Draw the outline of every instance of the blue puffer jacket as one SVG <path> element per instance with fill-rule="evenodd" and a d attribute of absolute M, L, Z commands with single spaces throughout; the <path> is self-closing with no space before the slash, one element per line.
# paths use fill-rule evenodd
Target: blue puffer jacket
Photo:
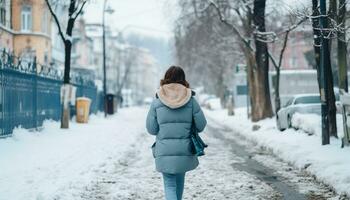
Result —
<path fill-rule="evenodd" d="M 155 159 L 156 167 L 157 171 L 170 174 L 183 173 L 195 169 L 199 164 L 197 156 L 193 155 L 191 147 L 190 133 L 192 121 L 192 115 L 195 122 L 196 127 L 199 132 L 203 131 L 206 125 L 206 119 L 198 103 L 192 96 L 192 91 L 180 84 L 171 83 L 173 84 L 162 85 L 157 93 L 157 98 L 152 103 L 146 121 L 146 126 L 149 133 L 156 136 L 156 142 L 152 148 Z"/>

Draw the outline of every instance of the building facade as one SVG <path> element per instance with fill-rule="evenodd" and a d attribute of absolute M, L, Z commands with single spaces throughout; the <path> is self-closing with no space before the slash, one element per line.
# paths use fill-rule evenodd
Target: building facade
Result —
<path fill-rule="evenodd" d="M 32 59 L 36 56 L 37 62 L 44 64 L 49 64 L 51 56 L 51 38 L 50 36 L 51 28 L 50 24 L 51 20 L 51 16 L 49 12 L 48 8 L 44 0 L 12 0 L 11 10 L 12 18 L 12 29 L 14 34 L 13 41 L 13 45 L 14 53 L 24 59 Z"/>
<path fill-rule="evenodd" d="M 50 25 L 51 23 L 51 50 L 52 48 L 51 55 L 51 62 L 54 67 L 60 70 L 63 70 L 64 68 L 65 53 L 64 50 L 64 44 L 60 35 L 59 34 L 58 28 L 56 22 L 52 19 Z M 66 28 L 65 24 L 66 26 L 68 19 L 67 10 L 69 5 L 67 1 L 62 1 L 62 3 L 57 5 L 53 7 L 54 11 L 59 18 L 62 27 L 61 27 L 64 31 Z"/>
<path fill-rule="evenodd" d="M 81 18 L 76 21 L 75 25 L 75 29 L 73 31 L 73 38 L 72 53 L 71 62 L 72 68 L 83 68 L 87 70 L 90 70 L 95 71 L 96 69 L 94 62 L 93 42 L 92 38 L 88 37 L 86 33 L 85 24 L 85 22 L 83 18 Z"/>
<path fill-rule="evenodd" d="M 14 34 L 12 30 L 11 15 L 11 0 L 0 0 L 0 49 L 4 49 L 8 51 L 13 51 L 13 36 Z"/>
<path fill-rule="evenodd" d="M 286 49 L 285 49 L 281 67 L 282 67 L 283 70 L 301 70 L 312 69 L 313 67 L 308 62 L 306 57 L 306 53 L 312 50 L 313 50 L 313 43 L 309 43 L 311 42 L 305 39 L 309 37 L 310 37 L 307 32 L 304 31 L 306 30 L 298 30 L 298 29 L 291 32 L 290 33 Z M 278 43 L 271 43 L 270 45 L 269 43 L 269 48 L 276 58 L 280 57 L 279 56 L 282 44 Z M 270 64 L 270 68 L 273 72 L 275 68 L 271 65 Z"/>

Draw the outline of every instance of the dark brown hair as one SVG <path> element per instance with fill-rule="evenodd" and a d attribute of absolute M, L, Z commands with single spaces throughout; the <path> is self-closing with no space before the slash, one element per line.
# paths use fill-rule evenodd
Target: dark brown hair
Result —
<path fill-rule="evenodd" d="M 160 81 L 160 85 L 162 86 L 166 84 L 174 83 L 178 83 L 183 85 L 188 88 L 190 87 L 189 83 L 186 80 L 185 74 L 183 69 L 181 67 L 177 66 L 171 66 L 166 72 L 164 78 Z"/>

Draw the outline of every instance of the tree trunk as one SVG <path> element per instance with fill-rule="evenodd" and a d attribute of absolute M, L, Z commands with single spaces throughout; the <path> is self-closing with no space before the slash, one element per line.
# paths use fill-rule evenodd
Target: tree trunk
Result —
<path fill-rule="evenodd" d="M 275 86 L 275 112 L 277 116 L 277 112 L 280 110 L 281 106 L 280 95 L 279 91 L 280 79 L 280 68 L 279 66 L 276 70 L 276 77 L 275 81 L 276 79 Z"/>
<path fill-rule="evenodd" d="M 330 136 L 338 137 L 337 136 L 336 116 L 336 110 L 335 97 L 333 83 L 333 75 L 331 67 L 330 52 L 328 48 L 328 53 L 325 55 L 328 55 L 328 57 L 324 59 L 326 59 L 325 68 L 327 76 L 324 78 L 327 78 L 327 83 L 328 83 L 326 87 L 328 87 L 326 96 L 327 100 L 328 108 L 329 128 L 329 132 Z"/>
<path fill-rule="evenodd" d="M 313 11 L 312 16 L 315 16 L 312 19 L 313 35 L 314 41 L 314 45 L 315 63 L 315 68 L 317 72 L 317 80 L 319 88 L 320 91 L 320 59 L 321 51 L 320 47 L 321 43 L 321 33 L 319 29 L 320 27 L 319 25 L 320 21 L 318 17 L 315 17 L 320 15 L 318 8 L 318 0 L 312 0 L 312 5 Z"/>
<path fill-rule="evenodd" d="M 62 102 L 62 107 L 61 122 L 61 128 L 68 129 L 69 127 L 70 113 L 70 109 L 69 105 L 67 105 L 65 106 Z M 64 94 L 63 97 L 63 98 L 67 98 Z"/>
<path fill-rule="evenodd" d="M 70 83 L 70 73 L 71 55 L 71 51 L 72 45 L 70 41 L 66 41 L 65 44 L 65 62 L 64 75 L 63 79 L 64 79 L 63 83 L 64 85 Z M 63 101 L 61 106 L 62 106 L 61 124 L 61 128 L 64 128 L 69 129 L 70 111 L 68 101 L 65 99 L 68 98 L 65 91 L 63 91 Z M 67 104 L 68 104 L 68 105 L 64 105 Z"/>
<path fill-rule="evenodd" d="M 278 65 L 276 65 L 276 61 L 271 57 L 271 60 L 276 69 L 275 86 L 275 113 L 277 116 L 277 113 L 280 109 L 281 107 L 280 92 L 279 88 L 280 84 L 280 70 L 281 70 L 284 53 L 288 43 L 288 41 L 290 30 L 288 30 L 285 34 L 282 48 L 280 52 L 279 58 Z"/>
<path fill-rule="evenodd" d="M 251 81 L 250 84 L 252 89 L 250 94 L 252 99 L 252 121 L 258 121 L 265 118 L 273 116 L 272 104 L 271 103 L 269 83 L 269 64 L 267 44 L 265 42 L 259 41 L 255 34 L 255 44 L 256 48 L 255 57 L 255 66 L 250 70 L 251 74 L 250 77 Z M 253 20 L 256 27 L 259 32 L 265 32 L 265 12 L 266 0 L 254 0 Z M 250 63 L 254 65 L 254 62 Z"/>
<path fill-rule="evenodd" d="M 65 60 L 64 77 L 64 84 L 69 84 L 70 82 L 70 73 L 71 57 L 71 51 L 72 45 L 70 41 L 66 41 L 65 44 Z"/>
<path fill-rule="evenodd" d="M 72 39 L 72 33 L 75 21 L 80 14 L 82 13 L 84 6 L 88 1 L 83 1 L 80 5 L 76 0 L 70 0 L 68 11 L 68 21 L 66 29 L 66 33 L 64 36 L 63 30 L 60 24 L 59 19 L 60 16 L 57 16 L 53 9 L 51 4 L 50 4 L 49 0 L 45 0 L 47 6 L 49 10 L 58 29 L 58 32 L 65 46 L 65 66 L 64 71 L 63 84 L 61 89 L 62 97 L 61 101 L 62 106 L 61 121 L 61 128 L 69 128 L 70 111 L 68 98 L 69 98 L 67 90 L 71 90 L 71 87 L 69 87 L 70 79 L 70 69 L 71 59 Z"/>
<path fill-rule="evenodd" d="M 332 47 L 331 42 L 333 42 L 329 39 L 327 39 L 329 47 L 326 51 L 325 64 L 325 68 L 327 76 L 324 78 L 327 78 L 327 85 L 328 89 L 325 91 L 329 92 L 326 95 L 328 107 L 329 127 L 329 132 L 330 136 L 338 137 L 337 136 L 336 115 L 336 108 L 335 101 L 334 86 L 333 75 L 331 59 L 331 49 Z M 329 17 L 336 21 L 337 9 L 337 1 L 335 0 L 330 0 L 330 4 Z M 330 20 L 328 20 L 326 26 L 327 24 L 326 28 L 329 28 Z"/>
<path fill-rule="evenodd" d="M 325 50 L 324 65 L 324 69 L 328 76 L 323 78 L 326 78 L 328 84 L 324 87 L 327 87 L 325 97 L 326 95 L 327 109 L 328 107 L 327 114 L 327 121 L 330 135 L 337 136 L 336 118 L 336 114 L 335 99 L 333 85 L 333 75 L 331 67 L 330 53 L 329 40 L 325 39 L 327 48 Z M 314 17 L 312 20 L 313 31 L 314 37 L 314 43 L 315 59 L 317 74 L 317 78 L 319 89 L 321 95 L 321 74 L 320 70 L 321 56 L 321 39 L 322 37 L 320 29 L 319 31 L 320 25 L 320 20 L 318 17 Z M 317 16 L 321 15 L 318 9 L 318 0 L 312 0 L 313 16 Z"/>
<path fill-rule="evenodd" d="M 339 82 L 338 84 L 340 89 L 344 89 L 347 93 L 348 92 L 348 88 L 347 67 L 347 52 L 346 35 L 345 29 L 346 17 L 345 19 L 346 13 L 346 0 L 339 0 L 339 7 L 338 14 L 337 23 L 340 27 L 342 30 L 338 31 L 337 36 L 337 54 L 338 64 Z"/>
<path fill-rule="evenodd" d="M 71 62 L 71 58 L 72 42 L 70 38 L 71 38 L 74 24 L 74 20 L 72 18 L 68 20 L 68 26 L 67 24 L 66 34 L 68 38 L 64 41 L 65 47 L 65 59 L 64 78 L 64 85 L 66 84 L 70 84 L 70 74 Z M 70 112 L 69 105 L 69 101 L 65 99 L 70 97 L 65 95 L 66 93 L 65 91 L 63 97 L 62 108 L 63 112 L 61 116 L 61 128 L 64 128 L 69 129 Z"/>

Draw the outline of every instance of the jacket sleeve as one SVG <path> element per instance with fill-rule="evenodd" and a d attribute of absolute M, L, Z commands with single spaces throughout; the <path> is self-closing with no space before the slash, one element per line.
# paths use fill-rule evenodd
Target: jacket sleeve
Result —
<path fill-rule="evenodd" d="M 197 101 L 194 98 L 192 99 L 193 103 L 193 112 L 194 120 L 196 127 L 198 131 L 198 132 L 202 132 L 204 129 L 207 123 L 206 119 L 202 110 L 199 105 Z"/>
<path fill-rule="evenodd" d="M 146 127 L 148 132 L 153 135 L 157 135 L 159 131 L 159 125 L 157 119 L 155 104 L 154 100 L 151 105 L 147 116 L 146 123 Z"/>

